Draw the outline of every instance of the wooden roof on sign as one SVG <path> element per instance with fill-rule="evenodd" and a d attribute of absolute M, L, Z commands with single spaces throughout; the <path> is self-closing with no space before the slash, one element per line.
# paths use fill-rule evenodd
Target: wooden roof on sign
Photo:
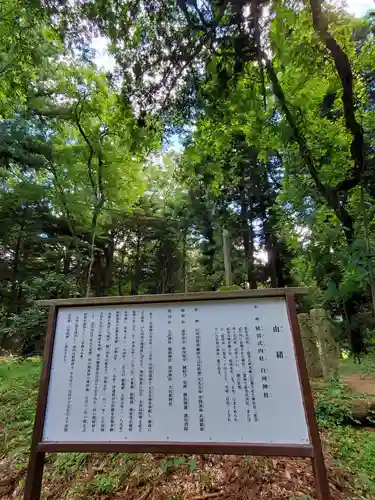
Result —
<path fill-rule="evenodd" d="M 95 297 L 77 298 L 55 299 L 41 300 L 35 302 L 40 306 L 77 306 L 100 305 L 116 305 L 138 303 L 155 303 L 178 302 L 216 300 L 247 298 L 281 297 L 288 295 L 307 295 L 311 289 L 302 287 L 287 287 L 283 288 L 266 288 L 253 290 L 235 291 L 192 292 L 190 293 L 179 293 L 152 295 L 135 295 L 117 296 Z"/>

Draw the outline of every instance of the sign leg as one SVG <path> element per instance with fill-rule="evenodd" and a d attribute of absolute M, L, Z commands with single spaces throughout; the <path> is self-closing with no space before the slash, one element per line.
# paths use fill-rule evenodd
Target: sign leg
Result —
<path fill-rule="evenodd" d="M 319 432 L 316 420 L 314 407 L 307 369 L 304 355 L 304 351 L 301 337 L 299 327 L 294 296 L 287 292 L 286 298 L 289 316 L 293 337 L 298 370 L 299 374 L 305 409 L 306 416 L 312 445 L 314 449 L 314 455 L 312 462 L 318 500 L 329 500 L 331 499 L 327 473 L 324 460 Z"/>
<path fill-rule="evenodd" d="M 317 495 L 318 500 L 331 500 L 330 490 L 326 468 L 325 466 L 323 454 L 316 449 L 316 456 L 312 459 L 312 463 L 315 480 L 316 489 Z"/>
<path fill-rule="evenodd" d="M 45 456 L 45 452 L 39 452 L 37 447 L 42 440 L 46 406 L 47 402 L 48 388 L 51 368 L 55 330 L 55 325 L 57 317 L 57 311 L 55 307 L 51 306 L 49 312 L 47 335 L 44 352 L 43 363 L 37 406 L 36 410 L 33 434 L 27 475 L 24 494 L 24 500 L 39 500 L 40 498 Z"/>
<path fill-rule="evenodd" d="M 39 500 L 40 498 L 45 457 L 45 452 L 32 452 L 30 458 L 25 487 L 24 494 L 24 500 Z"/>

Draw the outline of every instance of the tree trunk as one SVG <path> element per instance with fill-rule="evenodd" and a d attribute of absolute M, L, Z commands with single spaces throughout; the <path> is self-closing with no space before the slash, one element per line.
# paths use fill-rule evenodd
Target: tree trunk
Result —
<path fill-rule="evenodd" d="M 283 252 L 284 246 L 282 240 L 279 240 L 272 222 L 272 214 L 269 219 L 263 222 L 264 233 L 265 235 L 266 250 L 268 258 L 268 269 L 272 287 L 286 287 L 289 283 L 287 273 L 285 273 L 284 265 Z"/>
<path fill-rule="evenodd" d="M 352 352 L 354 359 L 359 361 L 361 355 L 366 353 L 366 349 L 361 328 L 356 320 L 356 316 L 360 310 L 361 306 L 361 299 L 359 295 L 354 292 L 344 302 L 344 312 L 347 334 L 349 342 Z"/>
<path fill-rule="evenodd" d="M 104 275 L 102 281 L 103 284 L 102 289 L 102 295 L 105 296 L 109 294 L 109 291 L 112 285 L 113 273 L 113 258 L 115 246 L 114 238 L 111 234 L 108 244 L 104 248 L 104 261 L 105 265 L 103 268 L 103 273 Z"/>
<path fill-rule="evenodd" d="M 84 288 L 84 296 L 87 297 L 90 295 L 91 289 L 91 280 L 92 268 L 94 263 L 95 247 L 95 233 L 96 225 L 92 227 L 92 236 L 90 250 L 89 262 Z"/>
<path fill-rule="evenodd" d="M 342 100 L 343 106 L 345 127 L 352 136 L 352 141 L 350 147 L 351 155 L 354 165 L 349 178 L 344 180 L 336 189 L 346 191 L 358 185 L 361 181 L 363 177 L 365 167 L 364 156 L 364 132 L 361 124 L 357 121 L 356 114 L 356 106 L 353 81 L 354 81 L 352 70 L 348 56 L 329 31 L 327 19 L 321 8 L 321 0 L 310 0 L 313 25 L 325 46 L 330 53 L 335 65 L 338 76 L 341 82 L 342 90 Z"/>
<path fill-rule="evenodd" d="M 8 314 L 17 313 L 19 309 L 19 298 L 18 271 L 20 260 L 21 249 L 23 233 L 23 225 L 21 225 L 17 236 L 16 245 L 14 251 L 14 256 L 12 264 L 11 284 L 10 301 L 8 309 Z"/>
<path fill-rule="evenodd" d="M 158 268 L 157 287 L 157 293 L 161 294 L 165 293 L 166 283 L 167 269 L 169 262 L 168 256 L 166 254 L 166 249 L 162 242 L 160 242 L 158 253 L 157 268 Z"/>
<path fill-rule="evenodd" d="M 71 263 L 72 257 L 72 250 L 69 245 L 69 247 L 66 249 L 63 259 L 63 273 L 66 277 L 69 274 L 70 270 Z"/>
<path fill-rule="evenodd" d="M 81 297 L 85 297 L 86 295 L 87 276 L 88 268 L 88 264 L 85 259 L 81 257 L 78 264 L 77 269 L 78 274 L 77 278 L 79 289 L 79 296 Z"/>
<path fill-rule="evenodd" d="M 277 266 L 278 268 L 277 253 L 275 241 L 274 242 L 275 238 L 268 233 L 266 233 L 266 249 L 268 260 L 269 275 L 271 282 L 271 286 L 274 288 L 281 286 L 278 282 L 278 277 Z"/>
<path fill-rule="evenodd" d="M 251 212 L 252 208 L 251 203 L 251 196 L 249 190 L 246 185 L 247 184 L 246 177 L 246 168 L 241 168 L 241 180 L 239 185 L 240 197 L 240 220 L 245 257 L 248 284 L 251 289 L 257 289 L 257 284 L 254 275 L 254 257 L 253 252 L 254 248 L 253 241 L 253 233 Z"/>
<path fill-rule="evenodd" d="M 138 293 L 141 277 L 141 265 L 140 256 L 141 242 L 141 238 L 139 233 L 137 233 L 136 254 L 135 261 L 134 270 L 131 289 L 131 295 L 138 295 Z"/>
<path fill-rule="evenodd" d="M 188 269 L 187 256 L 187 237 L 188 229 L 187 224 L 185 228 L 184 227 L 182 246 L 182 276 L 183 288 L 183 292 L 186 293 L 188 292 L 188 272 L 187 267 Z"/>
<path fill-rule="evenodd" d="M 267 73 L 272 85 L 274 95 L 278 100 L 281 108 L 293 134 L 293 138 L 298 145 L 301 157 L 309 173 L 315 184 L 317 190 L 324 199 L 327 205 L 335 214 L 339 220 L 347 242 L 350 247 L 354 241 L 354 219 L 341 202 L 337 188 L 332 188 L 324 184 L 320 177 L 306 139 L 291 111 L 287 102 L 286 98 L 271 61 L 267 61 L 266 65 Z"/>
<path fill-rule="evenodd" d="M 120 255 L 121 257 L 120 263 L 120 267 L 118 271 L 118 291 L 120 296 L 124 295 L 124 281 L 125 261 L 125 254 L 124 247 L 122 247 Z"/>
<path fill-rule="evenodd" d="M 90 288 L 93 292 L 94 296 L 101 296 L 102 268 L 102 254 L 100 249 L 94 252 L 92 265 L 91 268 L 91 273 Z"/>
<path fill-rule="evenodd" d="M 212 275 L 214 272 L 214 268 L 215 246 L 214 231 L 213 229 L 210 221 L 206 231 L 205 230 L 208 241 L 209 248 L 205 252 L 208 257 L 207 270 L 209 275 Z"/>
<path fill-rule="evenodd" d="M 240 204 L 241 206 L 240 211 L 240 215 L 242 234 L 246 265 L 247 275 L 248 284 L 251 289 L 257 289 L 257 284 L 254 278 L 254 267 L 253 244 L 253 234 L 251 221 L 249 224 L 250 213 L 249 212 L 249 201 L 246 195 L 246 190 L 244 184 L 244 179 L 240 189 L 240 197 L 241 199 Z"/>
<path fill-rule="evenodd" d="M 282 288 L 287 286 L 293 284 L 293 280 L 290 273 L 289 268 L 286 266 L 288 265 L 285 261 L 288 251 L 282 239 L 278 240 L 276 236 L 274 236 L 275 240 L 274 250 L 275 254 L 275 262 L 276 280 L 277 286 Z"/>
<path fill-rule="evenodd" d="M 228 286 L 232 285 L 232 276 L 231 253 L 231 249 L 229 237 L 229 233 L 227 229 L 223 229 L 223 255 L 224 267 L 225 281 L 225 285 Z"/>
<path fill-rule="evenodd" d="M 275 235 L 273 234 L 271 221 L 272 219 L 272 214 L 267 216 L 265 208 L 262 214 L 262 222 L 263 230 L 265 241 L 265 245 L 268 261 L 267 269 L 269 277 L 271 281 L 271 286 L 274 288 L 280 286 L 278 282 L 277 255 L 277 244 Z"/>

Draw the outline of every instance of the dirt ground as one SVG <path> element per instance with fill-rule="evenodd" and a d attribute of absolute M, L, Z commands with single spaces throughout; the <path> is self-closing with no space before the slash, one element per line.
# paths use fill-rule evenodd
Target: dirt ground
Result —
<path fill-rule="evenodd" d="M 367 375 L 355 374 L 351 374 L 342 377 L 342 381 L 349 386 L 352 391 L 361 394 L 367 394 L 375 397 L 375 378 Z"/>
<path fill-rule="evenodd" d="M 311 463 L 308 459 L 243 457 L 237 456 L 195 456 L 198 464 L 197 474 L 191 474 L 182 469 L 167 475 L 158 475 L 158 456 L 144 455 L 143 460 L 143 469 L 148 471 L 149 477 L 141 480 L 132 474 L 125 489 L 111 495 L 95 496 L 95 498 L 123 500 L 276 500 L 285 500 L 307 498 L 315 498 L 314 478 Z M 345 472 L 334 466 L 329 454 L 326 454 L 326 461 L 330 482 L 332 500 L 344 500 L 354 498 L 350 485 L 350 479 Z M 76 480 L 58 480 L 45 476 L 43 487 L 43 497 L 52 500 L 71 500 L 82 499 L 86 496 L 67 492 Z M 13 500 L 22 498 L 22 490 L 10 488 L 9 494 L 0 495 L 1 499 Z M 79 472 L 79 479 L 82 484 L 90 479 L 90 467 Z M 104 457 L 102 465 L 94 469 L 108 470 L 108 463 Z M 86 498 L 92 498 L 87 494 Z"/>

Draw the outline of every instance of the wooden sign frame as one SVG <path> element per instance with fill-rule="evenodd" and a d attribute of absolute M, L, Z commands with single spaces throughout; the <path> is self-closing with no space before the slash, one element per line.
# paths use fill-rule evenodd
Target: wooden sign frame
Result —
<path fill-rule="evenodd" d="M 308 457 L 312 462 L 318 500 L 330 500 L 330 490 L 314 408 L 296 310 L 294 295 L 300 293 L 305 294 L 305 289 L 266 289 L 246 291 L 177 294 L 112 297 L 96 297 L 76 299 L 63 299 L 47 301 L 40 301 L 40 305 L 49 305 L 49 315 L 44 357 L 29 462 L 23 500 L 40 500 L 45 455 L 48 452 L 130 452 L 198 454 L 230 454 L 264 456 Z M 304 408 L 311 443 L 304 445 L 284 445 L 240 443 L 217 443 L 129 442 L 43 442 L 43 433 L 52 361 L 57 316 L 59 308 L 79 306 L 96 306 L 192 302 L 203 301 L 255 298 L 262 298 L 276 297 L 285 299 L 296 359 L 297 368 Z"/>

